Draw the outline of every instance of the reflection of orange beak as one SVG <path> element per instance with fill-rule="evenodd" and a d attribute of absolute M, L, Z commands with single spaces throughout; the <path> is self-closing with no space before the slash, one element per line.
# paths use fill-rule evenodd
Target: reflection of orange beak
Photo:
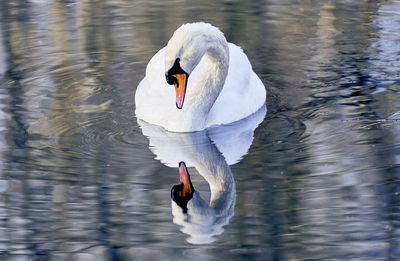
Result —
<path fill-rule="evenodd" d="M 178 109 L 181 109 L 182 108 L 185 96 L 187 81 L 187 74 L 183 73 L 181 74 L 177 74 L 171 75 L 175 78 L 174 83 L 175 88 L 176 92 L 176 105 Z"/>
<path fill-rule="evenodd" d="M 179 196 L 181 197 L 185 197 L 185 196 L 190 194 L 193 193 L 194 189 L 190 179 L 190 177 L 185 164 L 184 162 L 180 162 L 179 165 L 179 170 L 180 178 L 179 185 L 183 183 L 183 189 L 179 192 Z"/>

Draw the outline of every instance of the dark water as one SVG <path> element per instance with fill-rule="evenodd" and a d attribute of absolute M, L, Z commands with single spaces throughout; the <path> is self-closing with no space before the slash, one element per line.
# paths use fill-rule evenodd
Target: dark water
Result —
<path fill-rule="evenodd" d="M 174 260 L 182 258 L 192 260 L 321 260 L 400 260 L 400 1 L 224 1 L 220 4 L 213 1 L 109 1 L 3 1 L 0 7 L 0 260 Z M 194 136 L 163 136 L 155 131 L 145 137 L 134 114 L 134 92 L 145 71 L 146 63 L 156 51 L 164 46 L 175 29 L 185 21 L 208 21 L 221 28 L 228 40 L 242 46 L 268 91 L 268 114 L 253 134 L 254 123 L 237 134 L 219 130 Z M 205 213 L 184 222 L 171 201 L 170 189 L 179 180 L 178 161 L 182 154 L 203 163 L 218 162 L 234 183 L 208 207 L 208 199 L 214 200 L 206 181 L 207 175 L 197 168 L 189 167 L 194 187 L 205 201 Z M 202 244 L 194 244 L 189 227 L 194 224 L 202 231 Z M 223 138 L 229 136 L 239 140 L 233 143 Z M 165 139 L 171 142 L 165 153 Z M 241 149 L 230 148 L 230 144 L 238 145 Z"/>

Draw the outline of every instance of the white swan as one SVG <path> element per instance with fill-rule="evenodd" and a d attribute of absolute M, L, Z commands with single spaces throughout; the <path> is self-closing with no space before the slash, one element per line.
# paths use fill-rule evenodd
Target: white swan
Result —
<path fill-rule="evenodd" d="M 138 121 L 145 136 L 149 138 L 151 150 L 162 163 L 171 167 L 179 167 L 180 181 L 180 188 L 176 187 L 172 192 L 173 200 L 171 200 L 173 222 L 181 226 L 181 231 L 189 235 L 187 241 L 193 244 L 205 244 L 215 241 L 215 236 L 219 235 L 224 231 L 223 227 L 228 224 L 231 217 L 233 216 L 236 196 L 235 183 L 229 164 L 237 163 L 248 150 L 253 140 L 254 131 L 264 118 L 267 109 L 263 107 L 249 117 L 232 124 L 214 127 L 203 131 L 187 133 L 181 133 L 169 132 L 158 126 L 150 124 L 140 120 Z M 210 186 L 211 195 L 209 203 L 205 202 L 191 184 L 189 174 L 186 167 L 194 167 L 204 178 Z"/>
<path fill-rule="evenodd" d="M 259 78 L 253 71 L 250 62 L 240 47 L 227 42 L 222 32 L 217 28 L 209 24 L 200 22 L 183 25 L 176 30 L 166 46 L 156 53 L 149 62 L 146 69 L 146 77 L 142 80 L 137 88 L 135 96 L 136 112 L 137 117 L 149 123 L 161 126 L 167 130 L 178 132 L 186 132 L 203 130 L 215 125 L 225 124 L 237 121 L 246 117 L 257 111 L 260 107 L 265 106 L 266 92 L 264 85 Z M 174 83 L 175 91 L 168 85 Z"/>

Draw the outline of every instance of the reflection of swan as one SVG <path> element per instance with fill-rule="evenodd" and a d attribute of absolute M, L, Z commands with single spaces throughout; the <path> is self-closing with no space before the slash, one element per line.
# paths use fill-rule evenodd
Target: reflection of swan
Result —
<path fill-rule="evenodd" d="M 184 24 L 175 31 L 167 46 L 155 54 L 147 66 L 146 75 L 137 88 L 135 99 L 137 117 L 147 122 L 161 126 L 170 131 L 185 132 L 202 130 L 214 125 L 225 124 L 237 121 L 251 115 L 264 105 L 266 96 L 265 88 L 261 81 L 253 71 L 247 57 L 239 47 L 227 42 L 222 32 L 212 25 L 204 23 Z M 176 93 L 168 86 L 167 82 L 175 85 Z"/>
<path fill-rule="evenodd" d="M 150 148 L 159 160 L 168 166 L 177 167 L 179 162 L 185 162 L 187 166 L 194 166 L 209 184 L 211 193 L 210 203 L 208 204 L 202 199 L 197 191 L 188 197 L 185 191 L 179 191 L 185 186 L 190 194 L 194 189 L 190 182 L 189 174 L 183 163 L 179 164 L 180 183 L 185 183 L 174 187 L 172 195 L 181 193 L 182 199 L 175 197 L 172 203 L 173 222 L 181 226 L 183 232 L 190 235 L 189 242 L 195 244 L 210 243 L 214 241 L 214 236 L 221 234 L 224 226 L 228 223 L 233 214 L 236 194 L 234 179 L 228 163 L 236 163 L 246 153 L 252 142 L 255 129 L 265 116 L 267 110 L 263 107 L 253 115 L 233 124 L 212 128 L 206 131 L 187 133 L 175 133 L 166 131 L 162 128 L 139 120 L 144 135 L 148 136 L 150 141 Z"/>

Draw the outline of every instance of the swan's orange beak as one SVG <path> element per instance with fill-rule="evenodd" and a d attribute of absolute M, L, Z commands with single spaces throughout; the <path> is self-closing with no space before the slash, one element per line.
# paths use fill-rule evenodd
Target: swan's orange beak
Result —
<path fill-rule="evenodd" d="M 179 165 L 179 172 L 180 178 L 179 185 L 183 184 L 183 187 L 179 194 L 180 197 L 185 197 L 192 194 L 194 190 L 191 182 L 190 177 L 185 164 L 184 162 L 180 162 Z"/>
<path fill-rule="evenodd" d="M 181 109 L 183 105 L 184 101 L 187 83 L 187 74 L 185 73 L 181 73 L 183 74 L 175 74 L 171 75 L 174 77 L 174 83 L 176 94 L 176 105 L 178 109 Z"/>

